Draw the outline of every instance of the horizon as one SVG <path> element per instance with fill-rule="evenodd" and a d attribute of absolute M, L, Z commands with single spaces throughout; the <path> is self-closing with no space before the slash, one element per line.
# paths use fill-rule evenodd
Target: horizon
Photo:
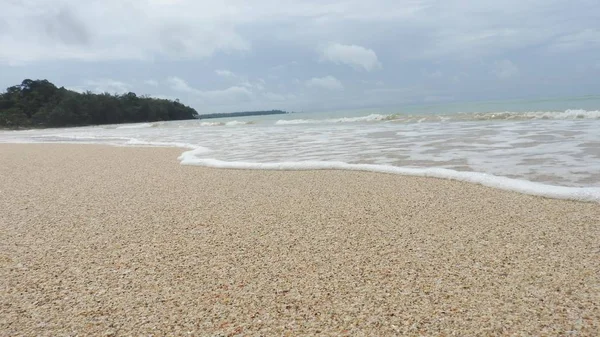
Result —
<path fill-rule="evenodd" d="M 285 112 L 286 114 L 307 113 L 322 113 L 326 114 L 335 113 L 357 113 L 361 112 L 366 113 L 405 114 L 406 112 L 400 110 L 411 108 L 420 109 L 442 107 L 478 105 L 504 105 L 505 107 L 509 104 L 554 102 L 567 103 L 585 101 L 593 101 L 591 105 L 586 106 L 576 105 L 563 105 L 564 109 L 554 106 L 548 109 L 549 112 L 553 111 L 556 112 L 568 110 L 581 110 L 592 109 L 597 111 L 600 107 L 600 94 L 593 94 L 588 94 L 572 96 L 520 97 L 511 97 L 503 99 L 487 99 L 456 101 L 432 102 L 409 102 L 401 104 L 359 106 L 325 110 L 300 110 L 296 111 L 285 108 L 265 108 L 254 110 L 243 110 L 215 112 L 211 111 L 200 112 L 196 111 L 198 116 L 213 115 L 230 115 L 240 113 L 259 113 L 275 111 Z M 88 92 L 94 94 L 108 94 L 118 96 L 124 95 L 132 93 L 139 97 L 144 97 L 156 99 L 165 99 L 169 101 L 176 102 L 189 106 L 185 101 L 181 101 L 178 97 L 164 97 L 156 96 L 145 93 L 139 93 L 131 91 L 123 92 L 105 92 L 100 91 L 96 92 L 89 90 L 75 90 L 55 83 L 47 79 L 25 79 L 21 82 L 29 80 L 38 81 L 48 81 L 57 88 L 62 88 L 80 93 Z M 464 112 L 493 112 L 510 111 L 500 107 L 500 110 L 487 109 L 479 110 L 469 110 L 461 111 L 455 110 L 437 111 L 432 110 L 426 111 L 418 111 L 417 114 L 428 113 L 438 114 Z M 513 112 L 535 111 L 520 108 L 516 108 Z M 6 92 L 5 88 L 0 94 Z M 21 84 L 15 84 L 16 87 Z"/>

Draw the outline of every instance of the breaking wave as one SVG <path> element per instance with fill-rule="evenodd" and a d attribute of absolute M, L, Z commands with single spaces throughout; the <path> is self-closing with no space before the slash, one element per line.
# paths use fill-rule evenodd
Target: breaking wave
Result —
<path fill-rule="evenodd" d="M 252 121 L 242 121 L 232 120 L 234 121 L 224 122 L 202 122 L 201 121 L 200 126 L 234 126 L 245 125 L 254 124 L 254 122 Z"/>
<path fill-rule="evenodd" d="M 334 119 L 305 119 L 283 120 L 279 120 L 274 124 L 279 125 L 284 125 L 307 124 L 334 123 L 341 123 L 362 122 L 366 122 L 388 120 L 392 115 L 370 114 L 370 115 L 358 117 L 345 117 Z"/>
<path fill-rule="evenodd" d="M 133 129 L 148 128 L 153 127 L 156 125 L 153 123 L 141 123 L 139 124 L 129 124 L 116 127 L 116 129 Z"/>
<path fill-rule="evenodd" d="M 369 122 L 400 122 L 411 123 L 434 122 L 473 121 L 530 120 L 567 120 L 590 119 L 600 119 L 600 111 L 596 110 L 589 111 L 587 110 L 571 109 L 563 111 L 540 111 L 518 112 L 505 111 L 503 112 L 487 112 L 440 114 L 429 115 L 421 114 L 417 115 L 411 114 L 372 114 L 365 116 L 322 119 L 303 119 L 279 120 L 274 123 L 277 125 L 319 124 L 338 123 Z"/>

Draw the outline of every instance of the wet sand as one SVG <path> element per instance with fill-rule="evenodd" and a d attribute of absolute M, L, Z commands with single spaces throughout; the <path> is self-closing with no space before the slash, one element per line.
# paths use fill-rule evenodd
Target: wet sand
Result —
<path fill-rule="evenodd" d="M 123 148 L 88 145 L 0 145 L 0 335 L 177 335 L 226 336 L 243 335 L 559 335 L 596 336 L 600 331 L 600 205 L 528 196 L 455 181 L 362 172 L 324 171 L 299 172 L 224 170 L 178 165 L 179 148 Z"/>

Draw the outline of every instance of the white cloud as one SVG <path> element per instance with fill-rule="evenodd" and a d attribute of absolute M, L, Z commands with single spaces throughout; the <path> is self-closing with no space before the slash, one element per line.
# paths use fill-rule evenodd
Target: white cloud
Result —
<path fill-rule="evenodd" d="M 152 79 L 144 81 L 144 85 L 145 84 L 149 86 L 158 87 L 159 84 L 158 81 Z"/>
<path fill-rule="evenodd" d="M 338 64 L 345 64 L 359 69 L 363 69 L 367 71 L 371 71 L 382 67 L 375 52 L 372 50 L 356 45 L 344 45 L 336 43 L 328 46 L 322 52 L 321 59 Z"/>
<path fill-rule="evenodd" d="M 580 50 L 586 48 L 595 48 L 600 47 L 600 30 L 596 29 L 585 29 L 574 33 L 562 36 L 552 43 L 550 47 L 551 50 L 564 52 L 569 50 L 570 52 Z"/>
<path fill-rule="evenodd" d="M 519 75 L 520 72 L 518 67 L 514 63 L 509 60 L 503 60 L 499 61 L 495 61 L 492 73 L 496 75 L 500 79 L 508 79 Z"/>
<path fill-rule="evenodd" d="M 209 90 L 205 91 L 194 88 L 191 86 L 184 80 L 178 77 L 169 77 L 167 80 L 172 90 L 192 95 L 192 97 L 199 98 L 205 103 L 219 105 L 236 103 L 251 100 L 254 94 L 246 87 L 240 86 L 234 86 L 220 90 Z"/>
<path fill-rule="evenodd" d="M 53 1 L 10 1 L 3 3 L 0 18 L 2 29 L 0 33 L 0 44 L 12 48 L 0 48 L 0 63 L 31 62 L 42 60 L 83 60 L 88 61 L 111 60 L 150 60 L 156 57 L 164 57 L 176 59 L 187 58 L 206 58 L 220 51 L 226 52 L 245 51 L 250 49 L 250 42 L 237 32 L 235 23 L 230 21 L 231 13 L 227 5 L 203 1 L 158 1 L 134 0 L 124 3 L 119 0 L 80 2 L 72 0 L 64 0 L 57 3 Z"/>
<path fill-rule="evenodd" d="M 159 95 L 151 95 L 149 96 L 158 99 L 162 99 L 174 101 L 179 98 L 176 97 L 171 95 L 163 95 L 157 94 Z"/>
<path fill-rule="evenodd" d="M 443 73 L 439 70 L 435 70 L 437 71 L 428 72 L 430 71 L 424 71 L 423 73 L 425 77 L 432 79 L 438 79 L 443 77 Z"/>
<path fill-rule="evenodd" d="M 187 93 L 199 93 L 199 91 L 195 89 L 188 85 L 188 83 L 184 80 L 178 77 L 168 77 L 167 81 L 169 85 L 172 90 Z"/>
<path fill-rule="evenodd" d="M 228 70 L 215 70 L 215 72 L 218 76 L 225 77 L 236 77 L 236 75 L 232 72 Z"/>
<path fill-rule="evenodd" d="M 151 93 L 180 95 L 182 100 L 200 110 L 213 111 L 275 105 L 283 98 L 281 108 L 308 110 L 337 105 L 343 106 L 394 103 L 399 98 L 422 102 L 429 96 L 455 96 L 457 101 L 487 97 L 492 93 L 499 99 L 517 95 L 552 95 L 565 90 L 578 94 L 598 85 L 598 66 L 594 67 L 600 47 L 600 14 L 596 0 L 551 1 L 543 0 L 484 0 L 467 3 L 461 0 L 310 0 L 257 0 L 250 2 L 242 0 L 211 1 L 203 0 L 107 0 L 87 1 L 65 0 L 0 0 L 0 88 L 19 83 L 23 78 L 43 76 L 54 82 L 63 80 L 65 85 L 78 84 L 78 90 Z M 502 78 L 518 77 L 522 85 L 510 88 L 500 82 L 482 88 L 477 84 L 495 77 Z M 395 90 L 415 83 L 435 84 L 436 93 L 426 86 L 413 94 L 399 93 Z M 536 87 L 537 76 L 550 68 L 558 81 Z M 183 74 L 190 82 L 165 79 L 162 74 Z M 323 91 L 346 89 L 334 95 L 324 95 Z M 96 80 L 86 84 L 85 79 L 107 78 L 114 82 Z M 329 74 L 344 80 L 318 78 Z M 239 104 L 223 105 L 228 101 L 240 100 Z M 290 100 L 288 93 L 294 93 L 298 97 Z M 367 92 L 368 89 L 382 89 L 378 92 Z M 356 95 L 361 89 L 366 95 Z"/>
<path fill-rule="evenodd" d="M 214 104 L 229 104 L 233 103 L 246 101 L 251 100 L 253 96 L 252 92 L 248 89 L 244 87 L 237 86 L 233 86 L 222 90 L 200 91 L 199 93 L 201 98 L 205 100 L 207 103 Z"/>
<path fill-rule="evenodd" d="M 263 79 L 259 79 L 256 81 L 251 82 L 247 80 L 242 81 L 237 85 L 244 87 L 251 89 L 256 89 L 260 91 L 266 90 L 265 89 L 265 82 Z"/>
<path fill-rule="evenodd" d="M 286 99 L 287 98 L 283 95 L 271 92 L 267 92 L 262 95 L 267 99 L 273 101 L 285 101 Z"/>
<path fill-rule="evenodd" d="M 288 69 L 298 65 L 299 64 L 297 61 L 294 61 L 284 64 L 277 65 L 270 68 L 269 70 L 275 72 L 280 72 Z"/>
<path fill-rule="evenodd" d="M 306 86 L 316 88 L 331 90 L 343 90 L 344 88 L 343 84 L 339 80 L 332 76 L 328 76 L 324 77 L 318 78 L 313 78 L 305 82 Z"/>
<path fill-rule="evenodd" d="M 326 48 L 333 61 L 368 70 L 376 69 L 381 65 L 374 51 L 359 45 L 371 40 L 386 43 L 389 50 L 398 43 L 405 52 L 396 55 L 400 58 L 449 55 L 465 57 L 533 45 L 543 45 L 559 36 L 555 43 L 555 49 L 587 48 L 585 41 L 598 43 L 599 30 L 589 25 L 598 21 L 597 6 L 594 0 L 575 0 L 575 4 L 558 1 L 533 0 L 529 1 L 508 0 L 504 1 L 483 0 L 467 4 L 458 0 L 439 1 L 421 0 L 374 0 L 370 2 L 355 0 L 331 0 L 313 1 L 283 0 L 275 5 L 272 0 L 256 0 L 251 2 L 236 0 L 218 2 L 190 0 L 118 0 L 86 1 L 64 0 L 58 1 L 39 0 L 35 1 L 3 1 L 0 13 L 0 45 L 11 48 L 0 48 L 0 63 L 12 64 L 46 60 L 150 60 L 161 57 L 176 58 L 205 58 L 220 52 L 231 53 L 249 51 L 254 38 L 267 40 L 274 36 L 281 38 L 281 42 L 290 42 L 312 49 L 321 41 L 342 41 L 351 36 L 358 45 L 335 44 Z M 296 29 L 298 21 L 302 23 L 302 29 Z"/>
<path fill-rule="evenodd" d="M 80 92 L 87 91 L 91 91 L 95 93 L 102 93 L 107 92 L 112 94 L 116 93 L 121 94 L 131 91 L 131 85 L 127 83 L 111 79 L 98 79 L 94 80 L 86 80 L 83 86 L 74 87 L 71 89 Z"/>

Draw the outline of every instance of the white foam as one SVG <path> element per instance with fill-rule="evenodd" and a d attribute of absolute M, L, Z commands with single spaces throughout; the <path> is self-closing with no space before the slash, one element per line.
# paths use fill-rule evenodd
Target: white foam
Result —
<path fill-rule="evenodd" d="M 131 138 L 126 137 L 122 137 L 100 136 L 96 136 L 88 134 L 71 134 L 73 135 L 65 134 L 50 134 L 48 135 L 39 135 L 33 136 L 34 138 L 55 139 L 62 139 L 76 141 L 107 141 L 105 140 L 114 141 L 121 141 L 125 140 L 126 141 Z"/>
<path fill-rule="evenodd" d="M 194 154 L 205 153 L 210 152 L 209 148 L 200 147 L 196 145 L 188 143 L 178 142 L 169 142 L 149 141 L 145 141 L 134 138 L 130 138 L 127 142 L 122 145 L 131 146 L 136 146 L 159 147 L 173 147 L 190 149 L 194 149 Z M 200 151 L 204 150 L 204 152 Z"/>
<path fill-rule="evenodd" d="M 525 116 L 536 119 L 562 119 L 566 120 L 573 119 L 600 119 L 600 111 L 594 110 L 595 111 L 590 111 L 578 109 L 570 109 L 563 112 L 530 112 L 524 113 Z"/>
<path fill-rule="evenodd" d="M 540 119 L 563 120 L 590 119 L 600 119 L 600 111 L 596 110 L 569 109 L 564 111 L 537 111 L 515 112 L 511 111 L 497 112 L 473 113 L 461 113 L 447 116 L 451 119 L 472 120 L 536 120 Z"/>
<path fill-rule="evenodd" d="M 202 122 L 201 121 L 200 126 L 220 126 L 225 124 L 218 122 L 217 122 Z"/>
<path fill-rule="evenodd" d="M 153 127 L 155 125 L 152 123 L 141 123 L 137 124 L 131 124 L 119 126 L 115 129 L 136 129 Z"/>
<path fill-rule="evenodd" d="M 235 126 L 251 124 L 254 122 L 247 122 L 234 120 L 225 123 L 226 126 Z"/>
<path fill-rule="evenodd" d="M 356 117 L 345 117 L 334 119 L 305 119 L 283 120 L 279 120 L 274 123 L 277 125 L 286 125 L 309 124 L 334 123 L 344 123 L 363 122 L 380 121 L 388 119 L 392 115 L 370 114 L 371 115 Z"/>
<path fill-rule="evenodd" d="M 231 162 L 208 158 L 197 158 L 197 152 L 193 150 L 184 152 L 179 158 L 182 165 L 192 165 L 217 168 L 234 169 L 273 170 L 341 170 L 364 171 L 414 176 L 431 177 L 455 180 L 484 185 L 490 187 L 532 195 L 558 199 L 600 202 L 600 188 L 590 187 L 572 187 L 556 186 L 522 180 L 496 176 L 484 173 L 458 171 L 441 168 L 416 168 L 398 167 L 387 165 L 363 164 L 351 164 L 343 162 L 312 161 L 296 162 L 264 163 L 240 162 Z"/>
<path fill-rule="evenodd" d="M 331 123 L 375 122 L 382 121 L 387 121 L 411 123 L 463 121 L 498 120 L 534 120 L 541 119 L 564 120 L 591 119 L 600 119 L 600 111 L 596 110 L 591 110 L 571 109 L 563 111 L 538 111 L 516 112 L 512 111 L 496 112 L 467 112 L 455 113 L 444 115 L 427 115 L 393 114 L 388 115 L 376 114 L 371 114 L 366 116 L 354 117 L 344 117 L 332 119 L 305 119 L 279 120 L 274 123 L 278 125 L 318 124 Z"/>

